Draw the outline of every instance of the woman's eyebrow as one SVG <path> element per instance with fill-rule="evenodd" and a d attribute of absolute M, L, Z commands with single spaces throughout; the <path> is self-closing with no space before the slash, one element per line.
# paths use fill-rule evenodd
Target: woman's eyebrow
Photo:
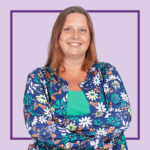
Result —
<path fill-rule="evenodd" d="M 86 26 L 78 26 L 81 28 L 89 28 Z M 72 27 L 74 26 L 66 25 L 63 27 Z"/>

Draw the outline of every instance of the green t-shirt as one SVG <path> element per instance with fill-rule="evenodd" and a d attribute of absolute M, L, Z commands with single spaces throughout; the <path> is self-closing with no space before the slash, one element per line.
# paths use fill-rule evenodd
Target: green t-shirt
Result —
<path fill-rule="evenodd" d="M 86 96 L 85 96 L 83 91 L 74 91 L 68 90 L 67 106 L 67 115 L 65 116 L 72 116 L 85 115 L 91 112 L 90 111 L 90 110 L 88 102 L 86 98 Z"/>

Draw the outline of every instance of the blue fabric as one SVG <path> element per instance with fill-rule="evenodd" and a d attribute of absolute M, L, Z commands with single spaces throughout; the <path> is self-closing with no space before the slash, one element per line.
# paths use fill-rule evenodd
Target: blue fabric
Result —
<path fill-rule="evenodd" d="M 92 150 L 97 149 L 104 149 L 104 143 L 111 143 L 113 146 L 112 150 L 126 150 L 128 149 L 124 133 L 129 127 L 131 122 L 131 108 L 129 98 L 122 80 L 116 68 L 112 65 L 110 63 L 102 62 L 97 63 L 95 62 L 89 71 L 87 76 L 84 82 L 80 82 L 78 83 L 82 89 L 85 95 L 89 105 L 90 113 L 86 115 L 70 116 L 71 117 L 66 116 L 67 108 L 68 86 L 68 81 L 58 76 L 54 76 L 50 67 L 50 66 L 38 68 L 35 69 L 28 75 L 25 89 L 23 105 L 23 110 L 25 121 L 26 127 L 28 131 L 32 138 L 31 144 L 29 145 L 28 150 L 33 150 L 38 149 L 42 150 L 55 148 L 60 149 L 88 149 Z M 104 137 L 109 139 L 105 142 L 103 142 Z M 93 70 L 94 74 L 90 71 Z M 56 72 L 56 68 L 54 71 Z"/>

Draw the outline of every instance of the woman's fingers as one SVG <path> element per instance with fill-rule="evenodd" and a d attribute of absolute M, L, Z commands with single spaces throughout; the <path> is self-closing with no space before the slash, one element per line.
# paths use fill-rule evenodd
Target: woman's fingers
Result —
<path fill-rule="evenodd" d="M 103 139 L 104 149 L 112 148 L 113 146 L 110 144 L 104 144 L 104 142 L 109 138 L 105 138 Z"/>
<path fill-rule="evenodd" d="M 109 138 L 104 138 L 103 140 L 104 142 Z"/>
<path fill-rule="evenodd" d="M 112 148 L 113 146 L 110 144 L 105 144 L 104 147 L 104 149 Z"/>

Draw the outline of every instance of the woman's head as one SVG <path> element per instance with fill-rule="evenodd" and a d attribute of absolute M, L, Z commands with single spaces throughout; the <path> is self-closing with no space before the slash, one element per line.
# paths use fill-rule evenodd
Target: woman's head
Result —
<path fill-rule="evenodd" d="M 85 59 L 82 66 L 82 70 L 87 71 L 93 65 L 95 61 L 99 61 L 97 59 L 96 49 L 95 51 L 94 31 L 92 21 L 89 15 L 86 10 L 85 11 L 82 7 L 76 6 L 72 6 L 74 7 L 69 7 L 62 11 L 59 15 L 53 27 L 51 38 L 49 45 L 48 58 L 45 66 L 51 65 L 52 72 L 55 67 L 58 71 L 58 69 L 64 60 L 65 56 L 64 52 L 67 52 L 67 50 L 65 46 L 65 42 L 71 42 L 76 41 L 83 44 L 81 47 L 83 51 L 86 51 Z M 66 21 L 69 22 L 71 21 L 71 17 L 75 16 L 73 15 L 75 14 L 80 16 L 80 17 L 85 19 L 86 17 L 86 22 L 85 24 L 85 20 L 81 22 L 86 26 L 86 30 L 88 30 L 86 36 L 81 36 L 87 38 L 80 38 L 82 37 L 77 35 L 77 40 L 75 37 L 74 39 L 68 36 L 68 37 L 63 35 L 68 35 L 63 33 L 64 26 Z M 73 27 L 75 30 L 77 26 L 74 25 Z M 76 37 L 76 35 L 73 36 Z"/>
<path fill-rule="evenodd" d="M 75 59 L 77 61 L 79 60 L 77 59 L 84 60 L 86 53 L 87 49 L 89 48 L 90 40 L 90 31 L 87 22 L 86 16 L 80 13 L 71 13 L 66 16 L 65 22 L 62 29 L 59 39 L 59 43 L 60 47 L 63 52 L 65 59 L 71 60 Z"/>

